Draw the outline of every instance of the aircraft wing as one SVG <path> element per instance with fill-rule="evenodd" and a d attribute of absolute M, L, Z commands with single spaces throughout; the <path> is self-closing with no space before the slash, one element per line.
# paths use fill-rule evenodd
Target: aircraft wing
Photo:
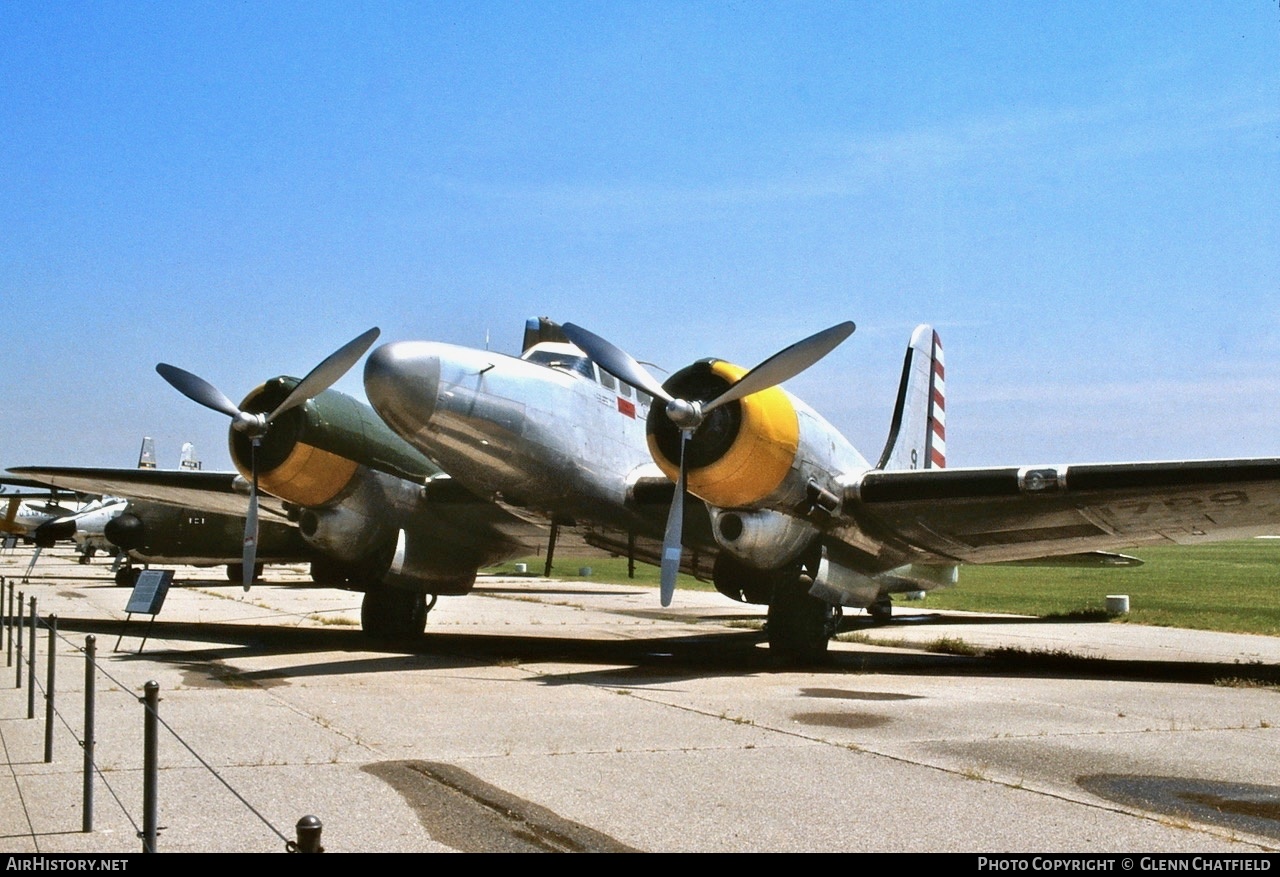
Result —
<path fill-rule="evenodd" d="M 244 517 L 247 512 L 249 484 L 239 473 L 196 470 L 167 470 L 123 468 L 42 467 L 20 467 L 7 470 L 17 476 L 67 490 L 145 500 L 192 509 Z M 287 516 L 283 501 L 260 492 L 260 513 L 284 521 Z"/>
<path fill-rule="evenodd" d="M 845 509 L 864 532 L 927 562 L 985 563 L 1024 560 L 1161 543 L 1185 544 L 1280 533 L 1280 458 L 998 468 L 969 468 L 866 472 L 845 490 Z"/>
<path fill-rule="evenodd" d="M 36 488 L 41 491 L 39 495 L 42 498 L 48 494 L 49 484 L 32 478 L 0 478 L 0 495 L 10 496 L 15 494 L 7 489 L 10 487 L 25 488 Z"/>

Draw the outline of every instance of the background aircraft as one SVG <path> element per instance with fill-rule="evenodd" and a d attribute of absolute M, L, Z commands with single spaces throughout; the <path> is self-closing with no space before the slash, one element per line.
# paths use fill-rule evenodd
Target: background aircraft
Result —
<path fill-rule="evenodd" d="M 117 584 L 131 587 L 140 571 L 133 564 L 181 564 L 203 567 L 226 565 L 227 579 L 243 583 L 242 550 L 245 514 L 225 514 L 204 509 L 131 498 L 117 516 L 106 524 L 103 535 L 109 544 L 125 553 L 130 563 L 116 572 Z M 257 559 L 251 571 L 251 581 L 259 580 L 265 563 L 297 563 L 310 561 L 315 554 L 301 538 L 295 525 L 266 520 L 261 524 Z"/>
<path fill-rule="evenodd" d="M 128 502 L 122 498 L 106 496 L 90 500 L 73 513 L 48 520 L 35 529 L 33 536 L 35 544 L 41 548 L 53 547 L 58 541 L 72 540 L 81 556 L 81 563 L 87 563 L 97 550 L 108 550 L 112 547 L 104 535 L 104 531 L 109 522 L 122 512 Z"/>
<path fill-rule="evenodd" d="M 63 516 L 74 514 L 78 508 L 68 507 L 50 495 L 32 495 L 15 493 L 3 498 L 3 515 L 0 519 L 0 532 L 33 543 L 36 530 L 42 525 Z"/>
<path fill-rule="evenodd" d="M 205 553 L 195 552 L 189 529 L 179 537 L 169 520 L 174 514 L 173 510 L 113 496 L 92 494 L 98 489 L 96 485 L 80 496 L 93 496 L 74 510 L 47 517 L 27 535 L 36 547 L 26 573 L 29 577 L 43 549 L 52 547 L 60 541 L 71 540 L 80 554 L 80 563 L 88 563 L 97 551 L 109 551 L 115 555 L 117 567 L 124 561 L 124 569 L 117 569 L 117 581 L 121 584 L 132 584 L 138 574 L 132 568 L 132 560 L 147 562 L 161 558 L 199 565 L 212 565 L 225 562 L 222 558 L 233 556 L 232 552 L 222 549 L 213 540 L 204 540 Z M 142 439 L 137 465 L 139 469 L 156 469 L 156 459 L 153 439 L 147 436 Z M 179 462 L 180 469 L 200 469 L 200 464 L 192 444 L 186 441 L 182 447 Z M 151 519 L 148 542 L 152 552 L 139 551 L 144 517 Z M 47 480 L 20 479 L 30 485 L 58 487 Z M 109 528 L 124 537 L 123 543 L 108 536 Z M 126 511 L 130 516 L 117 527 L 113 523 Z"/>
<path fill-rule="evenodd" d="M 930 326 L 918 326 L 908 347 L 888 442 L 874 466 L 826 421 L 777 385 L 811 366 L 854 330 L 847 322 L 793 345 L 749 371 L 717 359 L 701 360 L 660 383 L 626 353 L 585 329 L 563 326 L 572 344 L 534 345 L 520 358 L 441 343 L 401 342 L 381 346 L 365 362 L 365 393 L 388 425 L 470 490 L 534 519 L 635 532 L 653 526 L 642 498 L 676 481 L 662 543 L 663 603 L 669 602 L 684 545 L 713 560 L 712 579 L 720 592 L 744 602 L 767 604 L 769 646 L 787 659 L 820 658 L 844 607 L 861 607 L 885 617 L 892 594 L 954 584 L 959 564 L 1005 562 L 1103 565 L 1133 562 L 1112 550 L 1144 544 L 1200 542 L 1273 532 L 1280 521 L 1280 459 L 945 469 L 945 373 L 940 342 Z M 685 489 L 705 505 L 686 515 Z"/>
<path fill-rule="evenodd" d="M 56 490 L 51 493 L 36 494 L 26 493 L 14 493 L 5 498 L 3 517 L 0 517 L 0 533 L 4 534 L 4 548 L 13 548 L 19 541 L 36 546 L 24 575 L 24 582 L 34 567 L 43 548 L 50 547 L 59 539 L 70 538 L 76 525 L 61 523 L 74 519 L 82 513 L 92 516 L 100 505 L 95 502 L 86 503 L 80 498 L 75 498 L 74 504 L 67 505 Z M 1 493 L 11 486 L 47 488 L 51 485 L 27 478 L 5 479 L 6 484 L 0 487 Z"/>

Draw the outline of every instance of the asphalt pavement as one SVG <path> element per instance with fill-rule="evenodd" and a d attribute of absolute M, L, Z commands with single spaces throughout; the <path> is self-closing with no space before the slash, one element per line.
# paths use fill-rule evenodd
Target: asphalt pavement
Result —
<path fill-rule="evenodd" d="M 115 587 L 106 562 L 78 566 L 69 552 L 47 552 L 23 585 L 28 551 L 0 554 L 7 617 L 10 584 L 37 603 L 36 690 L 25 667 L 19 687 L 12 629 L 3 630 L 7 654 L 0 680 L 0 849 L 16 853 L 139 853 L 144 826 L 144 689 L 157 684 L 156 852 L 283 852 L 304 816 L 318 820 L 327 852 L 529 851 L 1254 853 L 1280 850 L 1280 639 L 1142 627 L 1113 621 L 1072 622 L 899 608 L 888 626 L 851 615 L 827 665 L 809 670 L 779 666 L 764 646 L 763 612 L 711 593 L 679 591 L 671 609 L 660 609 L 655 589 L 578 577 L 482 576 L 473 595 L 440 599 L 422 641 L 396 647 L 372 645 L 359 630 L 359 594 L 309 586 L 305 568 L 276 567 L 247 594 L 218 570 L 181 569 L 157 617 L 125 613 L 129 590 Z M 85 647 L 91 635 L 96 645 L 92 830 L 84 831 Z M 51 614 L 57 624 L 52 733 L 45 720 Z"/>

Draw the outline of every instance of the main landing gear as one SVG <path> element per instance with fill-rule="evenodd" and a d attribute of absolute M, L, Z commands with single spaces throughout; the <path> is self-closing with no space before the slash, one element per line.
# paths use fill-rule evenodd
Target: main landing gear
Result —
<path fill-rule="evenodd" d="M 437 601 L 437 595 L 430 595 L 429 602 L 425 593 L 386 586 L 376 586 L 368 589 L 364 594 L 361 607 L 361 622 L 364 633 L 373 639 L 386 642 L 410 640 L 421 636 L 424 632 L 428 614 Z"/>
<path fill-rule="evenodd" d="M 228 581 L 239 584 L 243 582 L 244 578 L 244 566 L 240 563 L 231 563 L 226 565 L 226 573 Z M 255 563 L 253 572 L 252 583 L 258 583 L 264 570 L 264 565 L 261 563 Z"/>
<path fill-rule="evenodd" d="M 829 639 L 836 633 L 842 614 L 841 606 L 830 604 L 808 594 L 813 579 L 805 573 L 779 579 L 774 588 L 773 597 L 769 604 L 766 629 L 770 651 L 778 659 L 786 663 L 815 664 L 825 660 Z"/>

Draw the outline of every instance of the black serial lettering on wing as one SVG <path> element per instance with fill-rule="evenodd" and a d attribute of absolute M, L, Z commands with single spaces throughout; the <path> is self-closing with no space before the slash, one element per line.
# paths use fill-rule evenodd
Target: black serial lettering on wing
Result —
<path fill-rule="evenodd" d="M 1109 511 L 1120 514 L 1140 517 L 1148 514 L 1170 512 L 1177 513 L 1205 507 L 1219 507 L 1249 505 L 1250 499 L 1244 490 L 1229 490 L 1212 493 L 1206 496 L 1188 495 L 1131 501 L 1113 504 L 1107 507 Z"/>

